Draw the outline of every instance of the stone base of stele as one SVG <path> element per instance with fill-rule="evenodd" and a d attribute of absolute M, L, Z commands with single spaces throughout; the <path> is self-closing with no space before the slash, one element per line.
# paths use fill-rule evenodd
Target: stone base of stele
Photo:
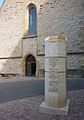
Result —
<path fill-rule="evenodd" d="M 49 107 L 44 101 L 39 107 L 39 112 L 43 113 L 52 114 L 61 115 L 68 116 L 69 106 L 70 102 L 69 98 L 66 103 L 66 106 L 61 108 L 57 108 Z"/>

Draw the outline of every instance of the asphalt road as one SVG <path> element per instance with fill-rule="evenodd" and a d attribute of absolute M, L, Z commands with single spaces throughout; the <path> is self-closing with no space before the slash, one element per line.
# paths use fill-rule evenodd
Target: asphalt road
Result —
<path fill-rule="evenodd" d="M 26 81 L 22 81 L 14 82 L 0 83 L 0 103 L 9 101 L 22 98 L 33 96 L 39 95 L 43 95 L 44 93 L 44 80 L 30 80 Z M 78 80 L 74 79 L 73 80 L 71 79 L 69 80 L 67 80 L 67 87 L 68 91 L 71 90 L 75 90 L 84 89 L 84 80 L 82 79 L 76 79 Z"/>

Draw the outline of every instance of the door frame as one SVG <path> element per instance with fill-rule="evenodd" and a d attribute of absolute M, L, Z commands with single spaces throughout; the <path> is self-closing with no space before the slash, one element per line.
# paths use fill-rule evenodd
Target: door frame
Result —
<path fill-rule="evenodd" d="M 30 73 L 29 77 L 35 76 L 34 77 L 36 76 L 36 60 L 34 56 L 30 54 L 28 55 L 27 56 L 25 60 L 25 75 L 28 76 L 28 75 L 27 71 L 28 73 L 27 66 L 29 62 L 30 68 L 29 69 Z M 33 72 L 31 71 L 33 71 L 32 68 L 32 63 L 35 63 L 35 74 L 33 76 Z M 32 57 L 31 61 L 28 61 L 28 57 L 29 58 Z"/>

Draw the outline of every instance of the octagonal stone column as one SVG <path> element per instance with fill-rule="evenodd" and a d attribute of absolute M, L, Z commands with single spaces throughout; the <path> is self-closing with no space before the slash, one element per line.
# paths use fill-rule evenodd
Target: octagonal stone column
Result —
<path fill-rule="evenodd" d="M 68 111 L 69 105 L 70 100 L 67 100 L 66 95 L 66 38 L 63 36 L 51 36 L 45 39 L 45 101 L 40 105 L 39 110 L 41 112 L 54 114 L 61 115 L 68 115 Z"/>

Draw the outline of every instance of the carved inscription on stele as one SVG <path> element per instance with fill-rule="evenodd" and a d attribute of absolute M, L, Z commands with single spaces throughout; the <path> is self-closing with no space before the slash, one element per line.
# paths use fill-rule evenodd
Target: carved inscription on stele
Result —
<path fill-rule="evenodd" d="M 55 58 L 49 58 L 49 71 L 57 71 L 57 59 Z"/>
<path fill-rule="evenodd" d="M 56 72 L 50 71 L 48 71 L 48 74 L 49 80 L 53 81 L 57 81 L 58 76 L 57 76 Z"/>
<path fill-rule="evenodd" d="M 49 81 L 49 92 L 57 92 L 58 90 L 58 81 Z"/>
<path fill-rule="evenodd" d="M 56 70 L 57 72 L 57 59 L 55 58 L 48 58 L 49 60 L 49 69 L 48 73 L 49 77 L 49 92 L 57 92 L 58 90 L 58 80 Z"/>

